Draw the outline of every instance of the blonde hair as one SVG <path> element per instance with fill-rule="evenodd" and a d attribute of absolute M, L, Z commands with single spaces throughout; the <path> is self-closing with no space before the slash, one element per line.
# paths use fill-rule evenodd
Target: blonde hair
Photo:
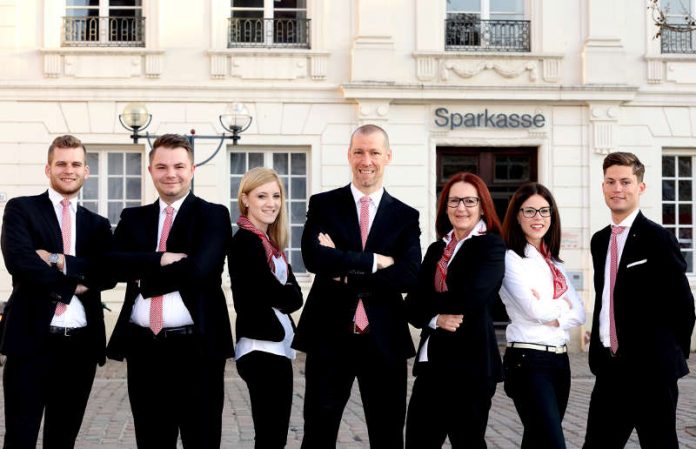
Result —
<path fill-rule="evenodd" d="M 241 180 L 237 197 L 238 206 L 240 212 L 243 216 L 247 216 L 248 210 L 242 199 L 243 194 L 248 195 L 250 192 L 258 187 L 271 182 L 275 182 L 279 187 L 281 198 L 281 205 L 279 213 L 274 222 L 269 225 L 267 234 L 272 243 L 278 246 L 279 250 L 283 250 L 287 247 L 288 239 L 288 222 L 286 204 L 286 196 L 283 184 L 277 172 L 271 169 L 262 167 L 257 167 L 248 171 Z"/>

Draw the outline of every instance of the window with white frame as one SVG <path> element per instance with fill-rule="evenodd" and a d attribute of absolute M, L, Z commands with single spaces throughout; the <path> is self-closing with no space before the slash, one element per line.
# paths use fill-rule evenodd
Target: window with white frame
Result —
<path fill-rule="evenodd" d="M 695 226 L 694 213 L 694 184 L 696 165 L 696 152 L 687 152 L 672 151 L 663 153 L 662 160 L 662 223 L 664 227 L 673 232 L 677 239 L 682 253 L 687 263 L 687 273 L 694 274 L 694 230 Z"/>
<path fill-rule="evenodd" d="M 307 16 L 307 0 L 231 0 L 231 8 L 228 32 L 228 47 L 277 47 L 310 48 L 309 33 L 309 20 Z"/>
<path fill-rule="evenodd" d="M 696 0 L 660 0 L 660 6 L 665 15 L 666 21 L 669 26 L 668 28 L 664 28 L 660 31 L 661 49 L 661 53 L 696 53 L 696 32 L 692 31 L 688 25 L 687 21 L 687 17 L 691 17 L 693 12 L 696 11 Z"/>
<path fill-rule="evenodd" d="M 138 47 L 144 46 L 144 26 L 145 20 L 142 9 L 142 0 L 66 0 L 66 14 L 63 20 L 63 46 L 115 46 Z"/>
<path fill-rule="evenodd" d="M 127 207 L 140 206 L 142 202 L 143 180 L 143 153 L 131 150 L 121 150 L 116 148 L 94 151 L 90 145 L 87 155 L 87 164 L 91 173 L 85 182 L 79 198 L 80 204 L 92 211 L 108 218 L 113 228 L 118 224 L 122 210 Z"/>
<path fill-rule="evenodd" d="M 234 150 L 230 154 L 230 208 L 234 231 L 237 227 L 236 222 L 240 215 L 237 199 L 238 192 L 241 179 L 248 170 L 257 167 L 266 167 L 274 169 L 279 175 L 283 182 L 287 197 L 286 199 L 289 225 L 289 242 L 286 253 L 295 273 L 306 273 L 301 254 L 301 238 L 306 218 L 308 191 L 308 152 L 300 150 L 281 150 L 277 149 L 269 150 L 258 149 L 243 151 Z"/>
<path fill-rule="evenodd" d="M 525 20 L 524 5 L 524 0 L 447 0 L 446 36 L 445 46 L 446 50 L 474 51 L 495 51 L 526 52 L 530 51 L 530 22 Z"/>

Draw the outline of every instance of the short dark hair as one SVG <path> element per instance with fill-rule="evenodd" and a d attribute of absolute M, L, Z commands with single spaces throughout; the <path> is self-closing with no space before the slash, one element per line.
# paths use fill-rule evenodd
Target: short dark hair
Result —
<path fill-rule="evenodd" d="M 81 140 L 71 135 L 64 135 L 55 138 L 49 147 L 47 154 L 47 160 L 49 164 L 52 162 L 54 150 L 56 148 L 82 148 L 86 159 L 86 149 Z"/>
<path fill-rule="evenodd" d="M 637 177 L 638 182 L 643 182 L 645 171 L 645 167 L 634 153 L 627 152 L 613 152 L 606 156 L 603 162 L 603 173 L 605 173 L 608 168 L 615 165 L 626 166 L 632 167 L 633 174 Z"/>
<path fill-rule="evenodd" d="M 486 225 L 487 231 L 485 232 L 500 234 L 501 230 L 500 222 L 490 193 L 484 181 L 478 176 L 469 172 L 459 172 L 452 176 L 443 188 L 438 201 L 436 220 L 436 230 L 438 238 L 443 238 L 453 227 L 447 214 L 449 193 L 454 184 L 460 182 L 468 183 L 474 186 L 477 191 L 483 215 L 483 219 Z"/>
<path fill-rule="evenodd" d="M 527 242 L 526 237 L 517 219 L 517 216 L 523 203 L 532 196 L 539 195 L 547 201 L 551 209 L 551 222 L 548 230 L 542 239 L 543 242 L 550 254 L 556 261 L 563 262 L 559 257 L 561 237 L 561 226 L 560 217 L 555 200 L 549 189 L 540 183 L 530 182 L 520 186 L 510 199 L 503 224 L 503 236 L 507 246 L 521 257 L 525 257 L 525 249 Z"/>
<path fill-rule="evenodd" d="M 172 149 L 181 147 L 187 151 L 190 160 L 193 165 L 194 161 L 193 148 L 188 138 L 184 136 L 176 134 L 164 134 L 156 139 L 152 145 L 152 149 L 149 153 L 149 161 L 151 163 L 158 148 L 161 147 Z"/>
<path fill-rule="evenodd" d="M 355 129 L 351 135 L 350 141 L 349 148 L 352 148 L 353 138 L 357 135 L 370 135 L 375 133 L 379 133 L 383 136 L 385 149 L 390 150 L 390 145 L 388 135 L 384 129 L 376 125 L 372 124 L 366 124 L 362 125 Z"/>

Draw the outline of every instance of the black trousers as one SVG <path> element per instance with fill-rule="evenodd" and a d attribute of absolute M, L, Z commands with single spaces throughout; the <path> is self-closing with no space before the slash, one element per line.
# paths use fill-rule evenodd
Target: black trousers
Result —
<path fill-rule="evenodd" d="M 403 431 L 406 409 L 407 366 L 405 360 L 388 359 L 378 351 L 370 335 L 352 335 L 349 344 L 339 349 L 318 353 L 314 352 L 307 354 L 305 369 L 306 385 L 304 408 L 304 436 L 301 449 L 326 449 L 335 448 L 341 419 L 347 402 L 350 397 L 353 382 L 357 378 L 366 420 L 370 449 L 403 449 Z"/>
<path fill-rule="evenodd" d="M 221 442 L 221 426 L 224 392 L 224 358 L 211 358 L 202 354 L 195 335 L 175 335 L 156 339 L 138 330 L 138 335 L 131 335 L 131 347 L 127 357 L 127 371 L 128 391 L 134 420 L 137 448 L 142 449 L 176 449 L 179 432 L 185 449 L 219 449 Z"/>
<path fill-rule="evenodd" d="M 566 445 L 562 427 L 562 422 L 567 406 L 570 389 L 570 368 L 567 354 L 558 354 L 530 349 L 507 348 L 504 358 L 505 388 L 507 395 L 512 398 L 524 427 L 521 449 L 565 449 Z"/>
<path fill-rule="evenodd" d="M 237 360 L 236 365 L 240 376 L 246 383 L 249 390 L 255 433 L 255 449 L 267 449 L 284 448 L 287 441 L 293 391 L 293 380 L 292 361 L 286 357 L 259 351 L 252 351 Z"/>
<path fill-rule="evenodd" d="M 610 360 L 610 364 L 607 370 L 596 377 L 594 388 L 591 396 L 584 449 L 608 449 L 623 448 L 635 427 L 642 449 L 677 449 L 679 445 L 676 430 L 676 411 L 678 399 L 677 379 L 670 380 L 647 376 L 634 367 L 628 366 L 623 358 L 619 357 Z"/>
<path fill-rule="evenodd" d="M 491 402 L 496 388 L 496 381 L 489 379 L 470 379 L 458 370 L 451 370 L 441 366 L 434 366 L 427 362 L 419 366 L 419 373 L 415 379 L 409 404 L 406 428 L 406 449 L 428 449 L 441 448 L 448 436 L 453 449 L 470 448 L 486 448 L 485 435 Z"/>
<path fill-rule="evenodd" d="M 43 448 L 48 449 L 70 449 L 74 447 L 81 425 L 96 371 L 96 360 L 89 355 L 91 351 L 84 335 L 74 336 L 50 335 L 46 354 L 26 357 L 20 356 L 8 356 L 4 370 L 3 377 L 5 412 L 5 430 L 4 449 L 35 449 L 42 418 L 44 416 Z"/>

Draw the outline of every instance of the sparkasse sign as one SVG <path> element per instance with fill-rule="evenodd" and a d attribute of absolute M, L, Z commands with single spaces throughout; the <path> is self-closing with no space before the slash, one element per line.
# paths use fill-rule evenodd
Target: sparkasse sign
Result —
<path fill-rule="evenodd" d="M 540 128 L 544 126 L 546 122 L 545 116 L 543 114 L 495 113 L 489 113 L 487 107 L 483 112 L 475 113 L 467 113 L 463 114 L 456 112 L 450 112 L 447 108 L 442 107 L 435 109 L 435 116 L 434 123 L 437 127 L 448 128 L 452 130 L 456 128 Z"/>

